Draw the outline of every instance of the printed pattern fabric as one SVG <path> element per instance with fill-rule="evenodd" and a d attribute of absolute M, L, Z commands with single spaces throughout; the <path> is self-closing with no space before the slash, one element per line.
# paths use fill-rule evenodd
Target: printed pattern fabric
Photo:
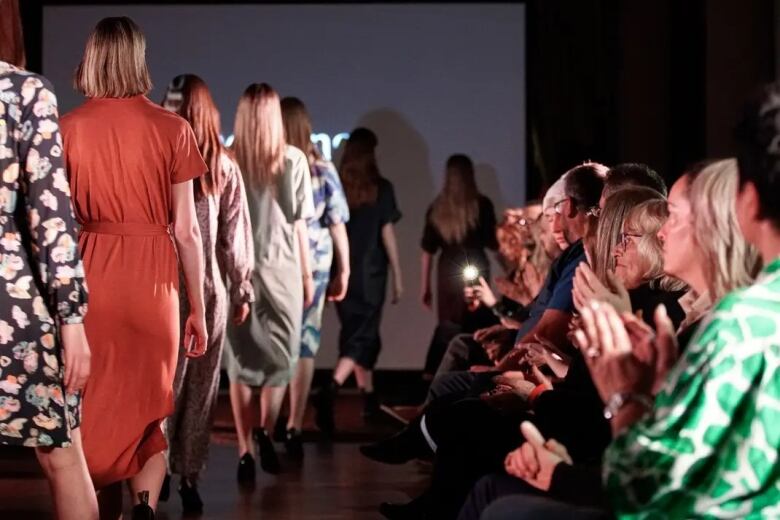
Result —
<path fill-rule="evenodd" d="M 349 209 L 338 173 L 334 165 L 330 161 L 318 160 L 311 166 L 311 174 L 314 208 L 314 217 L 308 220 L 308 229 L 312 271 L 315 291 L 313 304 L 304 310 L 303 319 L 301 357 L 313 357 L 320 348 L 322 317 L 327 287 L 330 280 L 331 266 L 333 258 L 333 245 L 329 227 L 349 221 Z"/>
<path fill-rule="evenodd" d="M 780 517 L 780 386 L 780 262 L 780 257 L 766 267 L 753 286 L 732 293 L 724 298 L 700 327 L 680 360 L 669 375 L 651 414 L 615 439 L 605 455 L 605 479 L 616 515 L 620 518 L 728 518 L 751 519 Z"/>
<path fill-rule="evenodd" d="M 63 164 L 56 97 L 51 86 L 45 78 L 0 62 L 0 228 L 0 275 L 5 283 L 5 291 L 0 291 L 0 443 L 33 447 L 70 447 L 70 431 L 80 423 L 80 399 L 78 395 L 67 395 L 63 385 L 64 369 L 57 324 L 81 324 L 88 304 L 83 268 L 77 249 L 77 231 L 70 198 L 69 184 Z"/>

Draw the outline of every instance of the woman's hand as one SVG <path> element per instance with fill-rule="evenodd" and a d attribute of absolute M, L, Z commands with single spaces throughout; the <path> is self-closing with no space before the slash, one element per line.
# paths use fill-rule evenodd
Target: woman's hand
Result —
<path fill-rule="evenodd" d="M 427 310 L 432 310 L 433 297 L 432 292 L 430 287 L 426 287 L 422 292 L 421 296 L 421 300 L 423 307 Z"/>
<path fill-rule="evenodd" d="M 309 272 L 309 274 L 303 276 L 303 300 L 304 308 L 308 308 L 314 303 L 315 291 L 313 276 Z"/>
<path fill-rule="evenodd" d="M 60 330 L 63 345 L 64 383 L 67 394 L 75 394 L 83 389 L 89 377 L 91 368 L 91 351 L 86 336 L 83 324 L 63 324 Z"/>
<path fill-rule="evenodd" d="M 203 312 L 199 312 L 191 311 L 186 321 L 184 335 L 185 355 L 190 358 L 194 358 L 199 357 L 205 354 L 207 347 L 208 336 L 206 329 L 205 317 Z"/>
<path fill-rule="evenodd" d="M 509 453 L 506 458 L 504 464 L 506 472 L 510 475 L 525 481 L 536 488 L 545 491 L 549 491 L 555 468 L 562 463 L 572 465 L 573 462 L 565 446 L 552 439 L 546 441 L 536 427 L 528 421 L 524 421 L 521 425 L 521 432 L 526 440 L 519 448 Z"/>
<path fill-rule="evenodd" d="M 506 391 L 510 391 L 522 399 L 527 400 L 530 395 L 537 386 L 536 382 L 526 379 L 522 371 L 508 371 L 493 378 L 493 382 L 500 388 Z"/>
<path fill-rule="evenodd" d="M 346 296 L 348 289 L 350 273 L 342 270 L 330 280 L 327 290 L 327 301 L 338 302 L 343 300 Z"/>
<path fill-rule="evenodd" d="M 627 312 L 631 312 L 631 305 L 629 296 L 627 291 L 621 280 L 615 276 L 613 272 L 607 272 L 608 287 L 601 283 L 588 265 L 584 262 L 577 267 L 574 280 L 573 289 L 573 298 L 575 306 L 578 310 L 585 306 L 592 301 L 597 301 L 611 304 L 619 313 Z"/>
<path fill-rule="evenodd" d="M 392 293 L 391 300 L 391 304 L 396 304 L 400 301 L 403 294 L 403 286 L 401 280 L 397 277 L 393 277 Z"/>
<path fill-rule="evenodd" d="M 233 316 L 232 320 L 234 325 L 241 325 L 245 322 L 248 317 L 250 310 L 250 303 L 243 303 L 241 304 L 234 305 L 233 310 Z"/>
<path fill-rule="evenodd" d="M 577 342 L 584 349 L 583 354 L 590 370 L 593 381 L 602 399 L 605 403 L 616 393 L 632 393 L 642 395 L 651 395 L 655 379 L 655 368 L 656 354 L 651 354 L 649 360 L 644 356 L 640 357 L 634 352 L 629 335 L 616 311 L 610 305 L 595 303 L 582 308 L 581 314 L 584 328 L 576 332 Z"/>
<path fill-rule="evenodd" d="M 497 304 L 497 300 L 489 285 L 484 278 L 480 275 L 478 284 L 471 287 L 473 293 L 473 297 L 480 301 L 486 308 L 491 308 Z"/>

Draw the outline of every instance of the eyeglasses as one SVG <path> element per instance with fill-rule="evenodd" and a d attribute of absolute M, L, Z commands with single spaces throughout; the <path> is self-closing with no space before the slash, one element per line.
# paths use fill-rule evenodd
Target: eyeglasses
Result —
<path fill-rule="evenodd" d="M 599 218 L 601 212 L 601 208 L 597 206 L 595 206 L 591 208 L 586 212 L 586 216 L 590 216 L 594 218 Z"/>
<path fill-rule="evenodd" d="M 553 207 L 555 213 L 561 215 L 562 215 L 564 211 L 563 208 L 564 203 L 568 201 L 570 197 L 567 197 L 555 203 Z"/>
<path fill-rule="evenodd" d="M 637 239 L 642 237 L 644 235 L 640 234 L 624 232 L 620 234 L 618 244 L 621 248 L 626 249 L 631 241 L 631 238 L 635 238 Z"/>
<path fill-rule="evenodd" d="M 540 213 L 536 218 L 532 219 L 522 216 L 506 216 L 506 222 L 511 225 L 516 225 L 522 227 L 526 227 L 535 223 L 538 222 L 541 217 Z"/>

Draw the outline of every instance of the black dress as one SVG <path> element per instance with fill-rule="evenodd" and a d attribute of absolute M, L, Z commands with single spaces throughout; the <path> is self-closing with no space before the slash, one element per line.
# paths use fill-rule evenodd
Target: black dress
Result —
<path fill-rule="evenodd" d="M 376 363 L 381 347 L 380 329 L 382 307 L 385 299 L 388 269 L 388 256 L 383 244 L 381 230 L 385 224 L 397 222 L 401 218 L 401 214 L 397 207 L 393 186 L 387 179 L 380 178 L 376 203 L 350 209 L 350 221 L 346 224 L 350 247 L 350 261 L 351 271 L 348 290 L 345 299 L 337 304 L 337 311 L 341 324 L 341 329 L 339 337 L 340 356 L 351 358 L 361 367 L 372 369 Z"/>
<path fill-rule="evenodd" d="M 446 242 L 430 220 L 431 208 L 428 209 L 421 245 L 423 250 L 432 255 L 438 254 L 436 295 L 438 319 L 439 323 L 447 322 L 462 325 L 467 312 L 467 308 L 463 293 L 464 286 L 463 269 L 467 264 L 478 268 L 480 273 L 486 280 L 490 279 L 490 265 L 485 250 L 489 249 L 493 250 L 497 249 L 496 228 L 496 219 L 493 204 L 487 197 L 480 196 L 478 220 L 476 226 L 469 231 L 462 241 L 456 243 Z"/>

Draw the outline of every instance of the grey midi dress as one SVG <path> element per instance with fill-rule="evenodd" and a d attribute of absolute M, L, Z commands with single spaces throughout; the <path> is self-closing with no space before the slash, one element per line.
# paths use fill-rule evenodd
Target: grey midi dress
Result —
<path fill-rule="evenodd" d="M 249 317 L 241 326 L 228 325 L 229 347 L 225 349 L 225 362 L 230 381 L 255 386 L 286 386 L 292 376 L 300 353 L 303 304 L 303 289 L 298 241 L 294 227 L 295 221 L 310 218 L 314 213 L 309 165 L 305 153 L 289 145 L 286 150 L 283 169 L 269 186 L 263 186 L 257 182 L 251 172 L 243 172 L 252 227 L 255 258 L 252 280 L 256 298 Z"/>

